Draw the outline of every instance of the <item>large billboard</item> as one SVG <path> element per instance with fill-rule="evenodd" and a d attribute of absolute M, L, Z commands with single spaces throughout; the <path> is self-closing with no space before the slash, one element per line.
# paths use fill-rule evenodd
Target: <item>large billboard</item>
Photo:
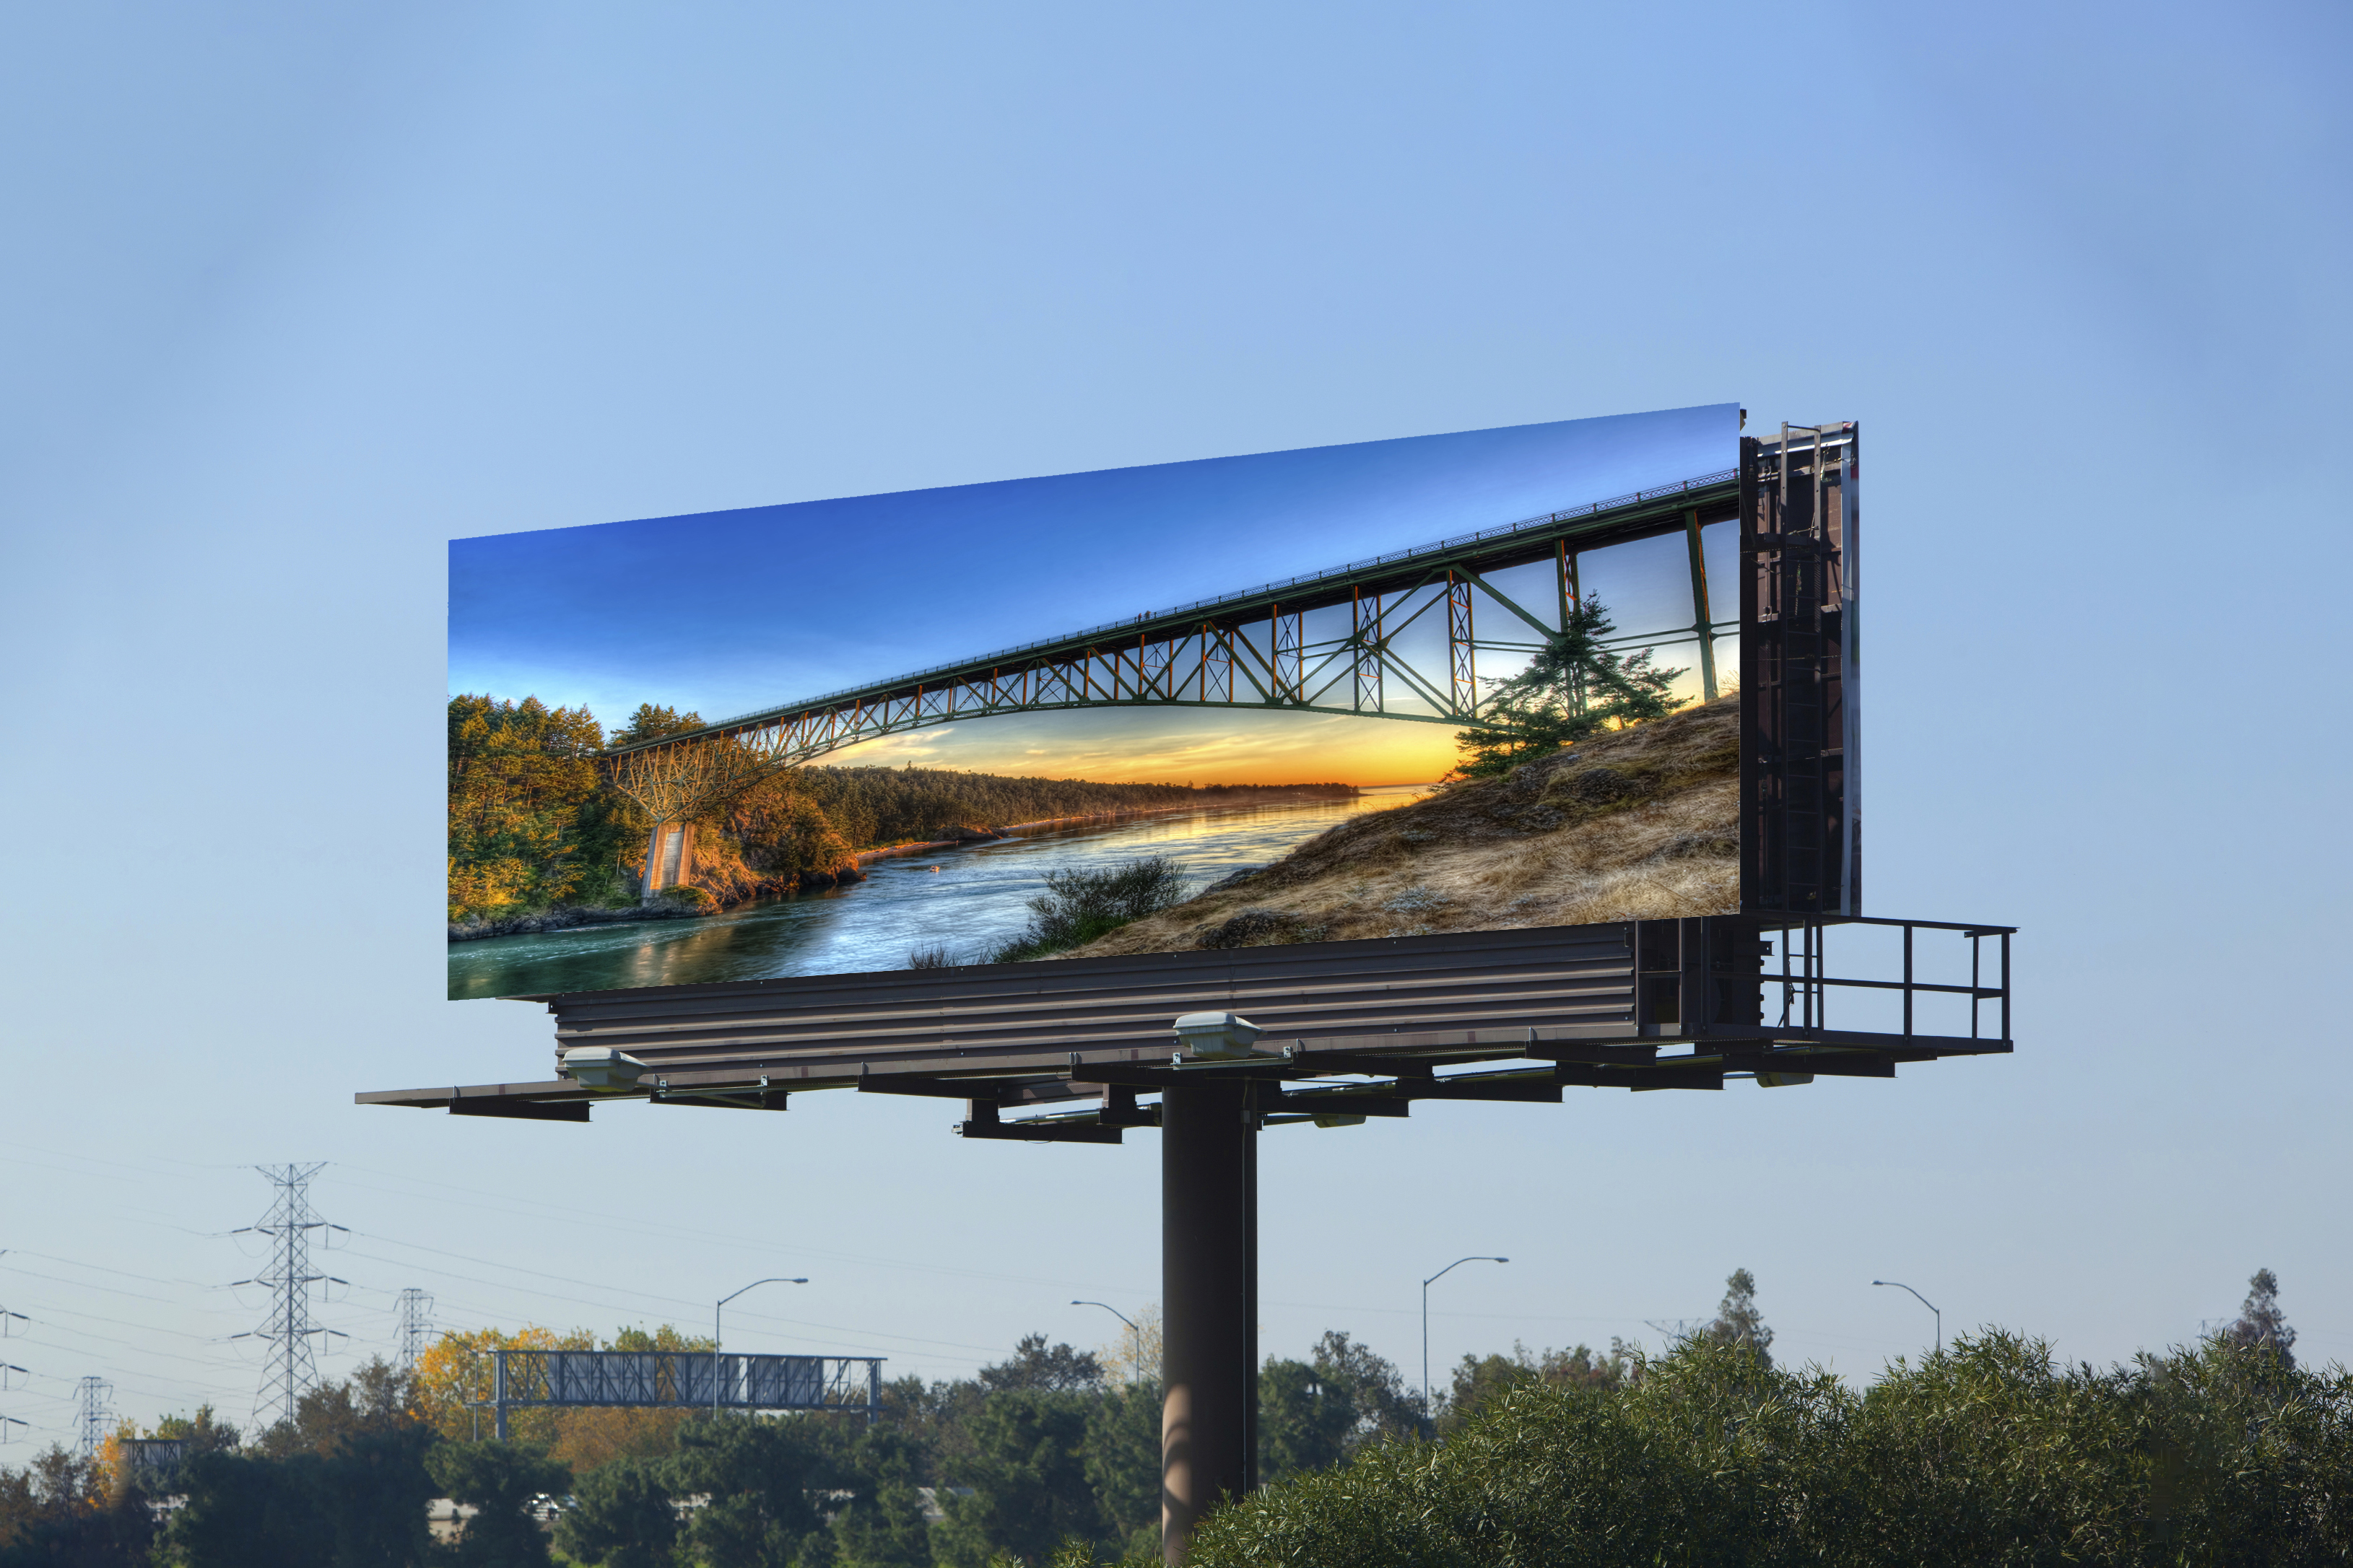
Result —
<path fill-rule="evenodd" d="M 1853 427 L 1744 439 L 1737 405 L 1720 405 L 468 539 L 450 545 L 448 995 L 525 995 L 1752 913 L 1854 914 Z"/>

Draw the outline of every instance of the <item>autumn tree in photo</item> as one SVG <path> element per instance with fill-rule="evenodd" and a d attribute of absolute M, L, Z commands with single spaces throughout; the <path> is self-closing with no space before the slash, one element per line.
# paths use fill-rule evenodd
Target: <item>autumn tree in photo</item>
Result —
<path fill-rule="evenodd" d="M 448 907 L 451 921 L 515 907 L 544 907 L 572 897 L 607 847 L 607 814 L 593 809 L 599 785 L 594 758 L 603 745 L 602 727 L 586 710 L 549 709 L 533 697 L 516 702 L 470 695 L 448 700 Z"/>

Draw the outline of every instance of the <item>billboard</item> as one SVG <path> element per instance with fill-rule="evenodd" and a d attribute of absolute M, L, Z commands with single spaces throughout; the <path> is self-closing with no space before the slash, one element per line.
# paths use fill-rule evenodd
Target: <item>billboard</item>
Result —
<path fill-rule="evenodd" d="M 464 999 L 1370 940 L 1743 913 L 1856 913 L 1853 587 L 1856 437 L 1852 426 L 1747 439 L 1736 404 L 459 540 L 450 544 L 448 995 Z"/>

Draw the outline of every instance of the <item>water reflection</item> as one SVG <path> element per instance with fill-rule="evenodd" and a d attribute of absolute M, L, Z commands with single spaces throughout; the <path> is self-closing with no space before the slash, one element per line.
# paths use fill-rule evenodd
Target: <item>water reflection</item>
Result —
<path fill-rule="evenodd" d="M 1029 831 L 1018 839 L 869 862 L 870 879 L 853 887 L 760 900 L 712 917 L 661 922 L 638 922 L 458 943 L 449 948 L 449 995 L 452 999 L 678 984 L 904 968 L 911 951 L 938 944 L 975 961 L 1020 931 L 1047 872 L 1100 868 L 1146 854 L 1168 854 L 1185 865 L 1188 889 L 1198 889 L 1238 869 L 1264 864 L 1349 816 L 1402 804 L 1425 793 L 1420 785 L 1366 790 L 1354 800 L 1229 806 L 1105 824 Z"/>

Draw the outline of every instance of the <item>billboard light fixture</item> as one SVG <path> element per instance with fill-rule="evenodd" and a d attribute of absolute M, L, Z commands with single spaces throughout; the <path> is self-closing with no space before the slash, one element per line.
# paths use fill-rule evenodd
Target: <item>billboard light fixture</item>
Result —
<path fill-rule="evenodd" d="M 564 1051 L 561 1063 L 563 1072 L 586 1089 L 624 1092 L 634 1088 L 641 1075 L 648 1069 L 648 1064 L 616 1048 L 606 1047 L 575 1047 Z"/>
<path fill-rule="evenodd" d="M 1253 1048 L 1264 1031 L 1258 1026 L 1230 1012 L 1197 1012 L 1179 1016 L 1173 1026 L 1181 1047 L 1190 1058 L 1210 1059 L 1236 1059 L 1262 1054 Z"/>

